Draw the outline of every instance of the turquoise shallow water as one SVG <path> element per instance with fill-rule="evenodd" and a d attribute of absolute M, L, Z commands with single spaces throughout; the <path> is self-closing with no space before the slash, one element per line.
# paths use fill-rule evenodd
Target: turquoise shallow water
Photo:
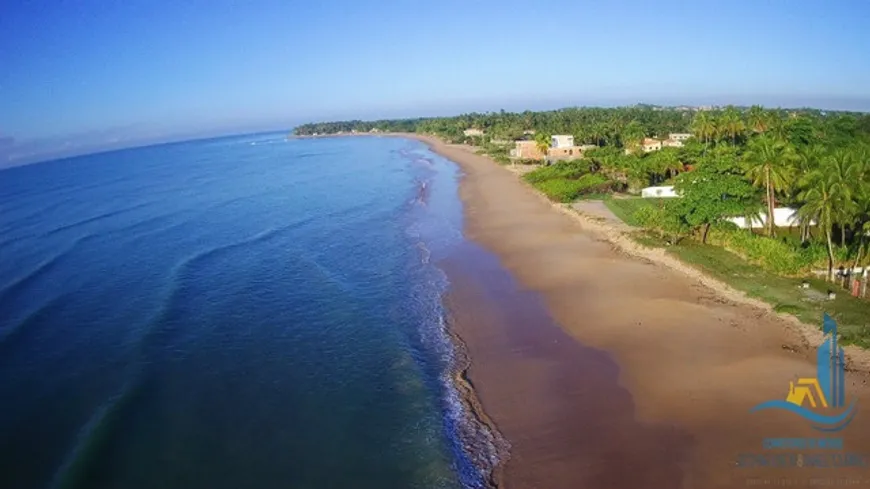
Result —
<path fill-rule="evenodd" d="M 448 378 L 454 357 L 444 330 L 440 298 L 448 283 L 435 263 L 461 242 L 461 206 L 456 195 L 457 167 L 428 151 L 421 143 L 395 138 L 343 138 L 286 141 L 283 135 L 262 134 L 141 148 L 38 164 L 0 172 L 0 448 L 0 487 L 166 488 L 308 488 L 341 487 L 449 488 L 481 486 L 485 469 L 474 465 L 460 440 L 487 435 L 465 417 Z"/>

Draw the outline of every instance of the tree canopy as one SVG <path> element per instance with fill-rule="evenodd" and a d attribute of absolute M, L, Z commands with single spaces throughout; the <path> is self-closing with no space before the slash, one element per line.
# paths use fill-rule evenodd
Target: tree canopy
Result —
<path fill-rule="evenodd" d="M 829 276 L 838 256 L 860 258 L 870 242 L 870 114 L 810 109 L 769 109 L 761 107 L 727 107 L 708 110 L 641 105 L 615 108 L 584 107 L 545 111 L 471 113 L 458 116 L 374 121 L 346 121 L 303 124 L 293 132 L 299 136 L 345 132 L 413 132 L 437 135 L 451 142 L 466 142 L 481 146 L 481 151 L 504 163 L 508 160 L 506 145 L 493 142 L 532 138 L 542 151 L 548 148 L 551 134 L 572 134 L 576 144 L 590 144 L 598 147 L 583 153 L 583 163 L 558 163 L 567 167 L 551 170 L 541 182 L 532 182 L 559 200 L 570 200 L 585 192 L 614 191 L 638 192 L 645 186 L 673 184 L 680 197 L 658 207 L 648 217 L 651 222 L 657 219 L 675 241 L 680 233 L 700 233 L 703 242 L 712 226 L 728 217 L 757 215 L 762 207 L 768 216 L 780 204 L 797 208 L 802 241 L 823 239 L 829 257 Z M 643 137 L 668 138 L 670 133 L 692 133 L 682 147 L 649 152 L 639 150 Z M 466 137 L 463 131 L 471 128 L 484 130 L 484 136 Z M 773 219 L 767 219 L 769 236 L 774 235 Z M 813 238 L 810 227 L 818 231 Z"/>

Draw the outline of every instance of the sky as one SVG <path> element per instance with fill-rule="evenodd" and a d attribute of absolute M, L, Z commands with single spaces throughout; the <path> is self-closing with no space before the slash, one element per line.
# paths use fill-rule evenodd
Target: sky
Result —
<path fill-rule="evenodd" d="M 668 104 L 752 104 L 870 111 L 870 2 L 865 0 L 585 1 L 402 0 L 297 2 L 286 0 L 1 0 L 0 5 L 0 166 L 116 147 L 221 134 L 280 129 L 315 120 L 443 115 L 474 111 L 544 109 L 578 105 L 627 105 L 640 102 Z"/>

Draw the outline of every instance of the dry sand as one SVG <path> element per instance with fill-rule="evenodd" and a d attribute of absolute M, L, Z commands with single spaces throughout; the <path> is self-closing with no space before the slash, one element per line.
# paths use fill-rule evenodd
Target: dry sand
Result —
<path fill-rule="evenodd" d="M 418 136 L 440 154 L 458 163 L 464 172 L 459 191 L 465 205 L 466 235 L 482 247 L 444 263 L 454 288 L 448 300 L 453 312 L 453 327 L 464 340 L 471 361 L 468 376 L 487 415 L 511 444 L 509 457 L 497 479 L 504 488 L 718 488 L 763 485 L 809 485 L 810 478 L 849 484 L 853 487 L 870 487 L 870 469 L 768 468 L 737 468 L 735 462 L 741 453 L 792 453 L 763 449 L 763 438 L 823 437 L 795 414 L 772 411 L 749 413 L 754 404 L 786 397 L 790 379 L 815 376 L 813 332 L 777 315 L 677 262 L 668 264 L 667 257 L 647 256 L 648 250 L 625 253 L 634 246 L 592 222 L 557 210 L 510 172 L 465 148 Z M 848 372 L 846 398 L 858 400 L 858 412 L 850 426 L 834 435 L 844 439 L 845 451 L 870 455 L 870 391 L 865 373 Z M 498 258 L 496 265 L 487 260 L 487 250 Z M 511 272 L 509 278 L 498 275 L 501 266 Z"/>

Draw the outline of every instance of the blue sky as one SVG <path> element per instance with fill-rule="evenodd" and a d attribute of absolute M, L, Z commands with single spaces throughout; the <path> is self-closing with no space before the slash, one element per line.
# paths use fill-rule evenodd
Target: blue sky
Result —
<path fill-rule="evenodd" d="M 22 160 L 138 143 L 224 133 L 288 128 L 308 120 L 433 115 L 479 110 L 553 108 L 571 105 L 608 105 L 637 103 L 759 103 L 775 106 L 807 105 L 870 111 L 870 1 L 739 0 L 723 1 L 536 1 L 337 1 L 327 2 L 191 0 L 41 0 L 3 0 L 0 4 L 0 155 Z"/>

